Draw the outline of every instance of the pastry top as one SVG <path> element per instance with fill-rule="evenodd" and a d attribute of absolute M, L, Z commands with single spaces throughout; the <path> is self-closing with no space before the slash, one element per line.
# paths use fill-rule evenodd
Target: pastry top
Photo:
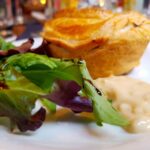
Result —
<path fill-rule="evenodd" d="M 69 50 L 78 50 L 87 46 L 87 44 L 89 49 L 99 46 L 103 45 L 107 42 L 117 43 L 119 41 L 124 41 L 147 40 L 149 41 L 150 37 L 150 20 L 149 20 L 144 16 L 136 12 L 120 13 L 122 14 L 113 13 L 109 11 L 104 10 L 97 8 L 89 8 L 85 9 L 80 9 L 82 10 L 74 9 L 68 9 L 60 11 L 55 14 L 53 19 L 49 20 L 45 23 L 44 29 L 42 33 L 42 36 L 48 41 L 52 43 L 60 46 Z"/>
<path fill-rule="evenodd" d="M 98 19 L 73 18 L 67 19 L 69 18 L 58 18 L 56 19 L 55 19 L 47 21 L 44 27 L 44 31 L 42 32 L 42 36 L 48 41 L 65 48 L 74 50 L 75 49 L 83 48 L 83 47 L 88 45 L 88 44 L 92 45 L 96 45 L 101 43 L 101 42 L 106 40 L 107 39 L 103 40 L 102 36 L 100 39 L 99 36 L 100 32 L 100 28 L 104 22 Z"/>
<path fill-rule="evenodd" d="M 93 18 L 97 19 L 95 18 L 100 19 L 107 19 L 114 15 L 112 12 L 113 11 L 107 10 L 106 10 L 99 8 L 94 8 L 94 7 L 92 8 L 88 7 L 90 8 L 77 9 L 73 8 L 68 9 L 64 9 L 59 11 L 54 14 L 54 18 L 66 17 L 71 18 L 91 18 L 95 19 Z"/>
<path fill-rule="evenodd" d="M 84 9 L 67 9 L 56 13 L 52 19 L 46 22 L 42 33 L 43 38 L 50 42 L 49 47 L 49 51 L 52 57 L 67 58 L 78 58 L 83 59 L 86 61 L 89 71 L 93 78 L 104 77 L 114 75 L 118 75 L 126 73 L 130 71 L 139 64 L 139 61 L 150 39 L 150 21 L 143 15 L 137 12 L 133 12 L 115 13 L 105 10 L 98 8 L 88 8 Z"/>

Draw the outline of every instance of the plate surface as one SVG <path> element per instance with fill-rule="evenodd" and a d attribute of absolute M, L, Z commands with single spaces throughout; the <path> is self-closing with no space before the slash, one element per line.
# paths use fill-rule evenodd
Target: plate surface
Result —
<path fill-rule="evenodd" d="M 90 150 L 128 150 L 139 150 L 143 149 L 146 150 L 150 149 L 149 138 L 150 140 L 150 133 L 145 134 L 131 134 L 127 133 L 121 128 L 105 124 L 103 127 L 98 127 L 92 120 L 85 118 L 85 114 L 78 116 L 77 114 L 76 117 L 73 113 L 66 109 L 61 109 L 53 116 L 49 116 L 43 126 L 35 132 L 31 133 L 21 134 L 13 134 L 9 132 L 9 128 L 7 128 L 7 121 L 0 120 L 0 150 L 41 150 L 78 150 L 76 149 L 85 150 L 83 149 Z M 150 43 L 144 54 L 141 60 L 141 64 L 131 72 L 128 76 L 140 79 L 150 83 Z M 41 43 L 42 39 L 36 37 L 34 46 L 36 47 Z M 19 45 L 24 41 L 18 41 L 14 44 Z"/>

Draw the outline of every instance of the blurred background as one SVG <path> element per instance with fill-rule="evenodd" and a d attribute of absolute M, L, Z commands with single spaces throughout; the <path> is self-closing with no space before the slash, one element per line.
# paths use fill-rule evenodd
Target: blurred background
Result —
<path fill-rule="evenodd" d="M 129 10 L 134 10 L 138 11 L 142 13 L 148 17 L 150 17 L 150 0 L 0 0 L 0 35 L 9 41 L 11 41 L 32 37 L 38 37 L 45 21 L 50 18 L 52 18 L 54 12 L 65 8 L 82 8 L 90 6 L 99 7 L 101 7 L 105 9 L 110 9 L 116 12 L 128 11 Z"/>

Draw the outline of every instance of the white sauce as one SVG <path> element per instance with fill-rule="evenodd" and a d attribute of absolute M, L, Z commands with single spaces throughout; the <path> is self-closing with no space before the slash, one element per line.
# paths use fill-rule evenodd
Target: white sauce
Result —
<path fill-rule="evenodd" d="M 102 89 L 108 98 L 113 100 L 113 106 L 119 111 L 127 118 L 129 119 L 130 123 L 130 124 L 126 129 L 131 132 L 145 132 L 149 131 L 150 133 L 150 84 L 140 81 L 136 79 L 129 78 L 129 77 L 122 76 L 120 77 L 101 78 L 96 80 L 95 79 L 95 84 L 98 88 Z"/>

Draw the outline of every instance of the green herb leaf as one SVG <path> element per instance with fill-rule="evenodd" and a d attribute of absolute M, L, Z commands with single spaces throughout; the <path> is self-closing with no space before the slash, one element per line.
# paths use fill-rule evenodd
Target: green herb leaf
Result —
<path fill-rule="evenodd" d="M 42 99 L 41 102 L 43 105 L 44 106 L 48 109 L 48 111 L 52 112 L 50 113 L 55 113 L 56 111 L 56 104 L 46 99 Z"/>
<path fill-rule="evenodd" d="M 0 39 L 0 50 L 7 50 L 15 48 L 15 47 L 12 43 L 8 42 L 6 42 L 1 36 Z"/>
<path fill-rule="evenodd" d="M 85 80 L 84 81 L 84 92 L 88 97 L 88 98 L 92 100 L 93 104 L 93 108 L 97 123 L 97 124 L 102 125 L 102 121 L 103 122 L 115 125 L 122 126 L 127 126 L 129 124 L 128 120 L 124 118 L 121 114 L 114 109 L 111 104 L 106 98 L 104 95 L 102 95 L 98 94 L 94 87 L 91 83 L 92 79 L 90 76 L 88 71 L 84 63 L 80 67 L 81 72 Z"/>

